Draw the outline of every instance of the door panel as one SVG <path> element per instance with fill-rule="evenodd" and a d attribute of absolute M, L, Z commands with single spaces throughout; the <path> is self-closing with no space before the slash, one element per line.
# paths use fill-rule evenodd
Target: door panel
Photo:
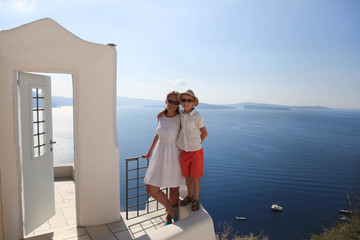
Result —
<path fill-rule="evenodd" d="M 21 132 L 20 136 L 21 148 L 22 191 L 23 216 L 24 226 L 24 234 L 27 235 L 41 225 L 55 214 L 54 185 L 53 153 L 52 150 L 52 116 L 51 93 L 51 82 L 49 76 L 45 76 L 19 72 L 20 104 L 20 122 Z"/>

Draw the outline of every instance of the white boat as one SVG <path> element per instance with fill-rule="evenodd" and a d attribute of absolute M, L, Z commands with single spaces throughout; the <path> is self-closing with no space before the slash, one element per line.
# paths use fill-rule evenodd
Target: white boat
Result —
<path fill-rule="evenodd" d="M 283 211 L 283 207 L 278 205 L 279 204 L 274 203 L 276 204 L 272 204 L 271 209 L 272 210 L 274 211 L 281 212 Z"/>
<path fill-rule="evenodd" d="M 238 220 L 240 220 L 245 221 L 246 219 L 246 217 L 239 217 L 237 215 L 235 219 Z"/>
<path fill-rule="evenodd" d="M 341 209 L 340 208 L 339 213 L 347 215 L 351 215 L 352 213 L 352 211 L 350 210 L 352 207 L 350 199 L 348 194 L 347 193 L 348 205 L 348 209 Z"/>
<path fill-rule="evenodd" d="M 348 215 L 352 214 L 352 211 L 347 209 L 340 209 L 339 212 L 343 214 Z"/>

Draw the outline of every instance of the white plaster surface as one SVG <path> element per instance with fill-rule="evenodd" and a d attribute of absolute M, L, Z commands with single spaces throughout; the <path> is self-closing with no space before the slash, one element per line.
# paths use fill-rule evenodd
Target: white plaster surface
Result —
<path fill-rule="evenodd" d="M 21 205 L 21 182 L 19 153 L 18 102 L 16 76 L 16 71 L 24 71 L 54 73 L 72 73 L 74 96 L 75 160 L 75 180 L 77 191 L 77 203 L 78 221 L 81 226 L 88 226 L 117 221 L 120 219 L 119 168 L 119 151 L 117 143 L 116 118 L 116 51 L 115 47 L 87 42 L 77 37 L 51 19 L 43 19 L 9 30 L 0 31 L 0 100 L 2 107 L 0 122 L 1 135 L 0 139 L 2 191 L 4 212 L 5 239 L 20 239 L 22 234 Z"/>

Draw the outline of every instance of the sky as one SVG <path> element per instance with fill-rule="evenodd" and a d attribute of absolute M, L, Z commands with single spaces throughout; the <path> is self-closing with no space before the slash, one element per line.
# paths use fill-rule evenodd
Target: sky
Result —
<path fill-rule="evenodd" d="M 181 92 L 192 89 L 201 102 L 212 104 L 226 104 L 250 102 L 286 105 L 311 106 L 319 105 L 334 108 L 360 108 L 360 0 L 176 0 L 74 0 L 70 1 L 58 0 L 0 0 L 0 30 L 7 30 L 43 18 L 51 18 L 82 39 L 102 44 L 115 43 L 117 51 L 117 95 L 126 97 L 163 100 L 168 92 L 174 90 Z M 62 84 L 61 80 L 53 82 L 54 95 L 69 96 L 69 89 Z"/>

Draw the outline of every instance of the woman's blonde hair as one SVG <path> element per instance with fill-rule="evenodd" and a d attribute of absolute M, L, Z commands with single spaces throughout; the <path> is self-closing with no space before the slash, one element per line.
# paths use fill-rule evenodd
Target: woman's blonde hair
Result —
<path fill-rule="evenodd" d="M 175 96 L 179 95 L 179 92 L 175 91 L 172 91 L 168 93 L 166 98 L 167 100 L 170 95 L 175 95 Z"/>
<path fill-rule="evenodd" d="M 174 95 L 177 97 L 179 94 L 180 93 L 176 91 L 172 91 L 168 93 L 166 97 L 166 100 L 168 100 L 169 96 Z M 176 113 L 178 114 L 180 113 L 179 106 L 176 108 Z M 164 112 L 166 114 L 168 112 L 167 107 L 165 107 Z"/>

